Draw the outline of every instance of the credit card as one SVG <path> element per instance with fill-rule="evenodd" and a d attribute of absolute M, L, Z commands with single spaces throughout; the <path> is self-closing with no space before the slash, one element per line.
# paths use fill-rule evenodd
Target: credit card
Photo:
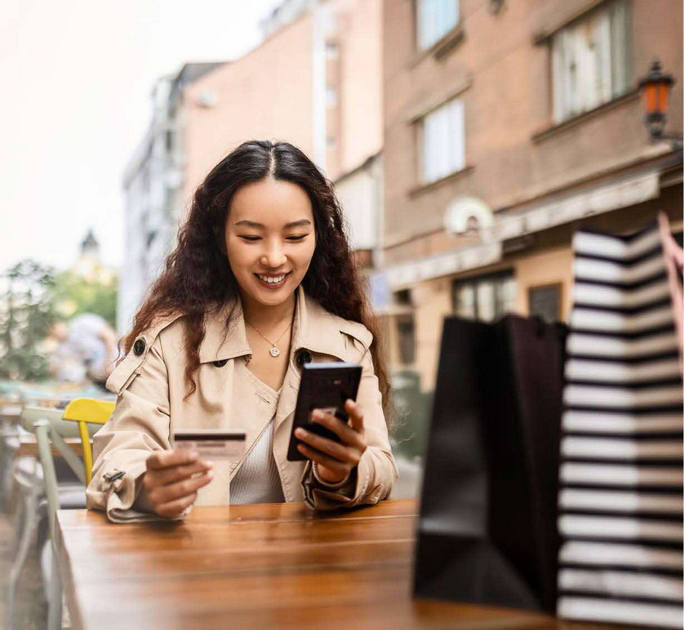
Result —
<path fill-rule="evenodd" d="M 241 457 L 245 453 L 246 437 L 246 432 L 239 430 L 213 429 L 178 429 L 174 433 L 175 448 L 191 450 L 197 452 L 201 458 L 210 460 L 221 459 L 233 459 Z"/>

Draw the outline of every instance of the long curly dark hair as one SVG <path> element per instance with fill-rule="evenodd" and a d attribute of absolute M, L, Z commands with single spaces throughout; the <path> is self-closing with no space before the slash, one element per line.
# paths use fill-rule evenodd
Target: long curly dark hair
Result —
<path fill-rule="evenodd" d="M 381 344 L 380 331 L 360 280 L 348 241 L 346 224 L 331 182 L 324 177 L 315 165 L 301 150 L 286 142 L 254 141 L 242 143 L 215 166 L 195 192 L 187 219 L 180 229 L 176 248 L 168 255 L 163 272 L 151 287 L 143 304 L 135 316 L 132 330 L 122 340 L 125 353 L 129 352 L 136 338 L 144 331 L 163 319 L 180 313 L 185 319 L 186 348 L 189 358 L 186 374 L 190 387 L 186 397 L 196 390 L 194 375 L 200 366 L 199 347 L 205 336 L 204 319 L 206 313 L 219 308 L 238 296 L 238 285 L 225 254 L 224 229 L 233 196 L 242 185 L 263 180 L 268 176 L 296 184 L 304 190 L 311 201 L 317 242 L 310 265 L 302 282 L 305 292 L 330 313 L 365 325 L 374 337 L 370 350 L 381 394 L 388 429 L 392 429 L 393 417 L 390 401 L 391 386 L 383 354 L 379 349 Z M 233 317 L 232 312 L 226 322 L 227 328 Z"/>

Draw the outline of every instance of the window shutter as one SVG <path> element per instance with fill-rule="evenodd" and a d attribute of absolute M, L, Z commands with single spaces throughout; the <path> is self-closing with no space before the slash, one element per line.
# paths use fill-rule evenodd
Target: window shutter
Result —
<path fill-rule="evenodd" d="M 457 25 L 459 20 L 459 0 L 417 0 L 417 10 L 416 15 L 417 21 L 418 47 L 423 50 L 430 47 L 449 31 Z"/>
<path fill-rule="evenodd" d="M 610 16 L 609 11 L 602 11 L 597 17 L 597 21 L 595 33 L 595 44 L 597 75 L 596 91 L 599 103 L 608 102 L 612 97 L 611 41 Z"/>
<path fill-rule="evenodd" d="M 461 169 L 465 166 L 464 116 L 463 102 L 459 99 L 453 99 L 431 112 L 422 121 L 422 175 L 424 184 L 434 181 Z"/>
<path fill-rule="evenodd" d="M 629 78 L 630 74 L 628 52 L 628 18 L 627 3 L 623 1 L 611 5 L 610 12 L 611 62 L 611 77 L 612 97 L 616 97 L 626 92 L 629 88 Z"/>
<path fill-rule="evenodd" d="M 628 5 L 625 0 L 617 0 L 559 31 L 553 38 L 552 45 L 553 99 L 553 118 L 557 123 L 594 108 L 623 94 L 629 89 L 631 71 L 629 65 L 629 16 Z"/>
<path fill-rule="evenodd" d="M 449 126 L 448 133 L 450 154 L 449 165 L 449 172 L 455 172 L 465 167 L 465 154 L 464 113 L 462 100 L 456 99 L 451 102 L 448 111 Z"/>
<path fill-rule="evenodd" d="M 564 33 L 561 33 L 554 38 L 552 45 L 552 71 L 553 93 L 553 118 L 556 123 L 560 122 L 565 118 L 564 105 L 567 102 L 565 96 L 567 77 L 564 68 L 564 57 L 563 53 Z"/>

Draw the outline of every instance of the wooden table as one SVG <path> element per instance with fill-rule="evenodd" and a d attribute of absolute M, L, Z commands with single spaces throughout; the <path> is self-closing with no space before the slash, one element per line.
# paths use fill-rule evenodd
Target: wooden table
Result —
<path fill-rule="evenodd" d="M 58 512 L 57 556 L 73 627 L 77 630 L 178 629 L 270 629 L 371 630 L 436 629 L 480 630 L 529 629 L 606 630 L 607 626 L 560 622 L 548 616 L 515 610 L 411 599 L 412 568 L 417 506 L 415 499 L 389 501 L 336 514 L 316 514 L 301 503 L 196 508 L 184 523 L 114 525 L 107 522 L 104 514 L 77 510 Z"/>

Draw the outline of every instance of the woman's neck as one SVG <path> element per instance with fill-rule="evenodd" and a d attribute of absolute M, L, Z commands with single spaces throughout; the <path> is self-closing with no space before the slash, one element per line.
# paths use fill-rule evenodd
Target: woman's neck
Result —
<path fill-rule="evenodd" d="M 248 323 L 257 328 L 260 332 L 274 330 L 278 331 L 288 325 L 292 320 L 294 313 L 296 297 L 294 293 L 286 299 L 283 303 L 272 306 L 266 306 L 256 301 L 250 296 L 241 292 L 244 319 Z"/>

